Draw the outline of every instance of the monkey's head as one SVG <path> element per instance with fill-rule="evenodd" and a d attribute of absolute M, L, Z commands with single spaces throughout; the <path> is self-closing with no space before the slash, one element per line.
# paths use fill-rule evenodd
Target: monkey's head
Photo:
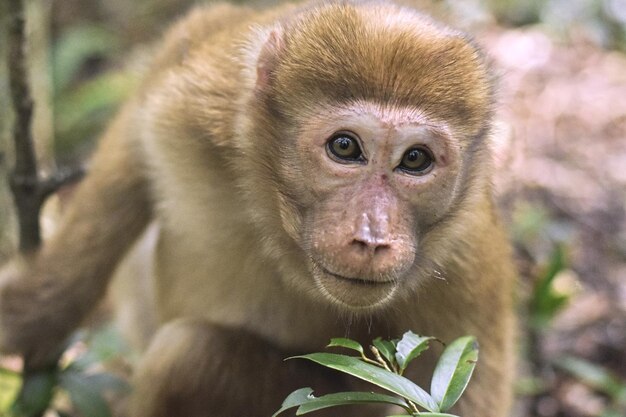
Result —
<path fill-rule="evenodd" d="M 270 31 L 258 49 L 252 112 L 256 130 L 251 145 L 275 191 L 274 211 L 284 233 L 298 249 L 298 263 L 306 265 L 308 282 L 297 283 L 337 304 L 358 312 L 389 305 L 400 296 L 410 294 L 425 280 L 432 279 L 459 240 L 467 239 L 471 231 L 460 232 L 456 223 L 447 221 L 462 211 L 471 211 L 470 196 L 478 194 L 484 197 L 489 160 L 485 139 L 490 121 L 492 95 L 489 72 L 478 50 L 460 33 L 440 25 L 415 12 L 391 5 L 377 4 L 354 5 L 346 4 L 316 7 Z"/>

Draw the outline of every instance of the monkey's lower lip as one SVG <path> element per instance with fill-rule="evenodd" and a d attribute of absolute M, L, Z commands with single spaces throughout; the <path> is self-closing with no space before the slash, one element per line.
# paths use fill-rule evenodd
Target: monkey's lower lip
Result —
<path fill-rule="evenodd" d="M 386 305 L 398 288 L 396 280 L 379 280 L 360 278 L 354 278 L 348 277 L 331 272 L 325 268 L 318 264 L 318 268 L 316 276 L 316 280 L 324 294 L 334 302 L 352 311 L 357 311 L 362 310 L 366 311 Z"/>
<path fill-rule="evenodd" d="M 369 279 L 347 277 L 332 272 L 323 267 L 319 267 L 323 270 L 323 272 L 343 282 L 349 283 L 354 285 L 363 286 L 369 286 L 376 287 L 381 286 L 392 285 L 394 282 L 390 280 L 385 281 L 367 280 Z"/>

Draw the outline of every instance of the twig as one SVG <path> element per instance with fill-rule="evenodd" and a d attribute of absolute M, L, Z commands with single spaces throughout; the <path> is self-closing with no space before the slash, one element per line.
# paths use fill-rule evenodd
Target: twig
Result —
<path fill-rule="evenodd" d="M 8 5 L 8 59 L 9 83 L 15 116 L 14 130 L 13 134 L 15 153 L 15 165 L 10 175 L 10 184 L 17 211 L 19 230 L 19 247 L 21 252 L 25 253 L 35 251 L 41 245 L 41 235 L 39 217 L 42 206 L 46 198 L 56 191 L 63 185 L 80 179 L 83 175 L 82 170 L 65 170 L 59 171 L 48 178 L 42 179 L 38 173 L 37 161 L 31 127 L 33 111 L 33 101 L 28 80 L 27 61 L 25 55 L 26 36 L 25 31 L 25 14 L 23 1 L 17 0 L 9 0 Z"/>
<path fill-rule="evenodd" d="M 21 0 L 9 0 L 8 5 L 8 55 L 9 83 L 15 116 L 14 131 L 15 165 L 10 177 L 10 183 L 17 209 L 19 227 L 20 251 L 27 252 L 36 249 L 41 243 L 39 220 L 39 214 L 42 203 L 38 190 L 38 181 L 37 164 L 32 136 L 31 125 L 33 110 L 33 102 L 27 78 L 27 66 L 25 56 L 25 25 L 24 6 Z"/>
<path fill-rule="evenodd" d="M 394 372 L 383 358 L 378 349 L 374 346 L 370 346 L 370 349 L 374 355 L 378 363 L 382 366 L 388 371 L 390 372 Z"/>

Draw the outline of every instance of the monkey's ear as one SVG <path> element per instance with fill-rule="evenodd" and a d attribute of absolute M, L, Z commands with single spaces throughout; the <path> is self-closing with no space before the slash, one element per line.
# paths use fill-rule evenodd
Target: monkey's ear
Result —
<path fill-rule="evenodd" d="M 279 27 L 274 27 L 269 33 L 259 53 L 256 68 L 256 90 L 261 91 L 266 91 L 272 84 L 274 72 L 277 66 L 280 54 L 284 46 L 283 35 L 282 29 Z"/>

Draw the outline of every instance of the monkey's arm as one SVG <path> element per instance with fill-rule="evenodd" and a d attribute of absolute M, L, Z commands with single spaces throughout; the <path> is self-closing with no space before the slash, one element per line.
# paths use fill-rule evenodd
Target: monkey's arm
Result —
<path fill-rule="evenodd" d="M 203 320 L 186 318 L 172 321 L 160 328 L 134 374 L 134 396 L 130 414 L 134 417 L 167 417 L 174 416 L 197 417 L 203 416 L 222 417 L 244 416 L 249 417 L 268 417 L 276 412 L 287 395 L 298 388 L 313 387 L 316 396 L 334 392 L 362 390 L 361 385 L 355 385 L 352 378 L 303 360 L 284 360 L 299 353 L 283 351 L 255 335 L 242 330 L 219 326 Z M 383 415 L 384 409 L 370 406 L 351 410 L 349 407 L 339 414 L 335 409 L 317 411 L 315 416 L 326 417 L 341 415 L 345 417 L 370 417 Z"/>
<path fill-rule="evenodd" d="M 104 136 L 94 157 L 88 175 L 79 186 L 64 214 L 59 228 L 35 255 L 17 258 L 0 270 L 0 351 L 23 353 L 32 365 L 44 364 L 56 348 L 81 321 L 103 295 L 112 272 L 125 252 L 150 221 L 151 209 L 148 189 L 136 143 L 129 135 L 135 131 L 132 122 L 132 104 L 117 117 Z"/>

